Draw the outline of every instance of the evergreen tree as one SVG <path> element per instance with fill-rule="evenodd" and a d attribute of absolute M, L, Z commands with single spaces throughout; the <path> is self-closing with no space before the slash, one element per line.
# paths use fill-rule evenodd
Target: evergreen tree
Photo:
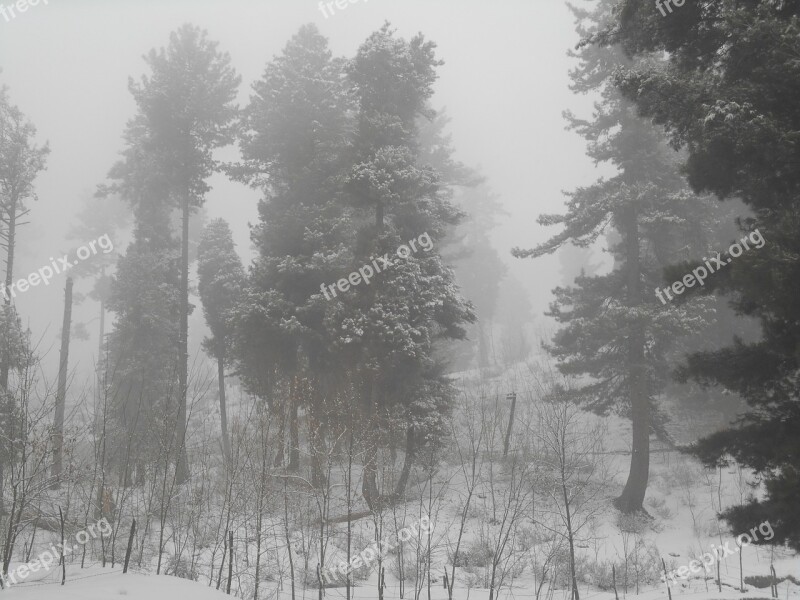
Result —
<path fill-rule="evenodd" d="M 108 308 L 116 315 L 113 330 L 108 339 L 109 357 L 105 376 L 110 386 L 111 422 L 117 425 L 111 436 L 109 461 L 129 476 L 132 470 L 136 471 L 137 481 L 142 481 L 145 462 L 158 456 L 162 450 L 173 448 L 171 438 L 178 397 L 174 381 L 178 371 L 177 354 L 179 308 L 179 244 L 173 235 L 170 216 L 172 212 L 166 185 L 156 177 L 158 173 L 149 156 L 137 146 L 128 145 L 123 160 L 112 169 L 110 177 L 119 180 L 112 189 L 132 205 L 134 220 L 133 240 L 118 261 L 109 291 Z"/>
<path fill-rule="evenodd" d="M 236 329 L 234 351 L 245 384 L 293 423 L 299 403 L 306 404 L 312 460 L 312 481 L 319 484 L 322 475 L 316 458 L 325 452 L 326 426 L 336 427 L 342 397 L 354 394 L 361 417 L 356 424 L 366 454 L 364 495 L 372 507 L 382 500 L 376 482 L 378 450 L 402 435 L 406 443 L 405 463 L 391 495 L 402 491 L 425 433 L 441 430 L 451 392 L 431 354 L 438 339 L 463 336 L 462 324 L 473 317 L 452 283 L 452 275 L 435 252 L 419 252 L 376 274 L 370 282 L 333 298 L 325 287 L 425 233 L 437 241 L 460 216 L 449 202 L 449 188 L 439 185 L 435 169 L 419 162 L 416 120 L 433 114 L 426 107 L 434 77 L 433 46 L 419 37 L 409 42 L 395 38 L 388 26 L 372 35 L 349 64 L 331 57 L 326 41 L 313 26 L 304 26 L 266 70 L 245 113 L 244 164 L 233 169 L 234 173 L 263 188 L 266 196 L 259 206 L 261 219 L 252 236 L 260 252 L 251 271 L 248 290 L 234 315 Z M 278 397 L 288 388 L 289 398 L 284 404 Z"/>
<path fill-rule="evenodd" d="M 204 340 L 203 345 L 205 351 L 217 361 L 220 411 L 223 448 L 226 465 L 230 460 L 230 443 L 227 425 L 227 416 L 225 392 L 225 367 L 229 359 L 232 336 L 230 321 L 230 314 L 242 294 L 246 278 L 241 261 L 236 253 L 229 225 L 222 219 L 217 219 L 208 224 L 201 239 L 198 250 L 198 288 L 203 307 L 205 318 L 212 335 Z"/>
<path fill-rule="evenodd" d="M 563 225 L 563 231 L 533 250 L 514 250 L 517 257 L 536 257 L 551 253 L 567 243 L 586 248 L 612 227 L 619 241 L 609 248 L 616 264 L 609 274 L 577 276 L 574 287 L 557 287 L 549 315 L 564 325 L 547 349 L 558 359 L 561 373 L 576 376 L 588 376 L 588 383 L 569 392 L 587 407 L 602 414 L 614 410 L 632 420 L 632 456 L 626 485 L 616 504 L 624 513 L 642 510 L 649 474 L 650 433 L 664 434 L 663 419 L 657 400 L 670 375 L 665 358 L 673 339 L 701 326 L 704 305 L 661 305 L 653 292 L 661 283 L 662 269 L 689 247 L 695 252 L 707 251 L 709 243 L 702 233 L 713 218 L 709 202 L 690 194 L 679 173 L 677 156 L 667 146 L 662 132 L 637 116 L 631 103 L 623 99 L 611 80 L 614 70 L 627 62 L 619 48 L 600 48 L 584 45 L 575 53 L 580 65 L 571 73 L 573 92 L 599 91 L 601 101 L 595 104 L 595 114 L 591 122 L 566 114 L 572 128 L 588 140 L 588 154 L 597 162 L 611 162 L 618 170 L 614 176 L 568 194 L 568 212 L 564 215 L 542 215 L 538 221 L 544 225 Z M 613 1 L 600 1 L 592 12 L 572 7 L 582 38 L 609 23 Z"/>
<path fill-rule="evenodd" d="M 234 353 L 239 374 L 248 390 L 265 400 L 280 420 L 281 449 L 275 463 L 282 464 L 286 420 L 292 432 L 289 467 L 295 470 L 299 465 L 299 449 L 297 445 L 298 410 L 306 407 L 312 450 L 312 480 L 318 485 L 323 475 L 318 460 L 324 435 L 322 425 L 335 414 L 323 414 L 322 398 L 331 398 L 348 364 L 333 346 L 331 329 L 324 316 L 329 306 L 319 289 L 350 263 L 353 229 L 341 199 L 341 174 L 347 164 L 351 105 L 342 78 L 343 61 L 332 57 L 326 40 L 313 25 L 303 26 L 286 45 L 282 53 L 268 64 L 261 79 L 253 85 L 254 94 L 243 116 L 242 152 L 246 162 L 233 172 L 263 191 L 264 197 L 259 204 L 259 221 L 251 235 L 258 252 L 248 280 L 248 289 L 234 315 Z"/>
<path fill-rule="evenodd" d="M 487 187 L 483 178 L 475 171 L 453 160 L 452 137 L 444 131 L 450 121 L 445 111 L 440 111 L 431 119 L 423 117 L 417 119 L 419 152 L 417 161 L 419 165 L 428 165 L 436 171 L 441 188 L 440 195 L 447 194 L 465 217 L 449 228 L 441 252 L 443 259 L 453 266 L 456 281 L 464 294 L 475 306 L 477 322 L 466 327 L 468 339 L 441 345 L 440 356 L 448 356 L 452 368 L 469 368 L 473 354 L 477 354 L 479 368 L 489 367 L 489 342 L 498 299 L 500 283 L 506 275 L 506 268 L 496 250 L 492 247 L 489 236 L 496 223 L 497 216 L 503 213 L 497 198 Z"/>
<path fill-rule="evenodd" d="M 336 305 L 342 334 L 338 344 L 357 356 L 363 422 L 369 434 L 364 441 L 366 454 L 362 491 L 371 508 L 380 504 L 382 499 L 376 481 L 380 433 L 391 435 L 398 425 L 405 430 L 405 461 L 392 495 L 402 495 L 415 457 L 423 445 L 435 443 L 448 415 L 452 394 L 432 353 L 437 340 L 464 338 L 464 326 L 475 319 L 471 306 L 463 301 L 454 283 L 452 272 L 442 261 L 438 247 L 449 228 L 458 223 L 462 216 L 452 203 L 451 178 L 421 160 L 418 119 L 435 117 L 429 103 L 441 61 L 435 57 L 435 45 L 420 34 L 407 41 L 397 37 L 387 22 L 361 45 L 346 71 L 359 105 L 354 145 L 355 162 L 346 181 L 346 189 L 358 215 L 358 236 L 351 271 L 379 256 L 394 255 L 398 247 L 426 232 L 435 246 L 433 251 L 417 253 L 399 260 L 367 286 L 361 286 Z M 439 162 L 452 161 L 445 156 Z"/>
<path fill-rule="evenodd" d="M 601 43 L 622 43 L 632 55 L 668 52 L 667 66 L 639 64 L 620 71 L 617 78 L 622 90 L 635 101 L 642 113 L 665 125 L 675 146 L 688 149 L 685 169 L 690 183 L 697 192 L 713 192 L 721 201 L 739 197 L 753 213 L 740 220 L 742 231 L 758 231 L 766 243 L 763 248 L 746 252 L 710 278 L 702 291 L 727 293 L 738 314 L 759 318 L 762 338 L 752 342 L 737 340 L 729 347 L 692 355 L 681 375 L 743 395 L 751 409 L 731 428 L 708 437 L 697 446 L 696 453 L 710 466 L 731 457 L 765 478 L 766 496 L 747 505 L 726 510 L 724 515 L 737 533 L 768 518 L 777 532 L 771 543 L 786 542 L 800 549 L 800 518 L 796 509 L 800 483 L 800 394 L 800 306 L 797 301 L 800 283 L 800 212 L 796 201 L 800 193 L 797 134 L 800 129 L 800 111 L 796 102 L 800 81 L 796 58 L 800 53 L 800 5 L 796 2 L 745 2 L 731 0 L 687 4 L 664 18 L 652 6 L 633 0 L 623 0 L 613 24 L 594 38 Z"/>
<path fill-rule="evenodd" d="M 17 107 L 11 104 L 5 86 L 0 86 L 0 239 L 6 252 L 2 315 L 0 319 L 0 513 L 3 507 L 4 463 L 13 462 L 14 426 L 16 410 L 13 395 L 9 389 L 9 372 L 22 365 L 27 358 L 26 342 L 15 307 L 12 302 L 13 294 L 11 288 L 14 281 L 14 265 L 17 240 L 17 230 L 21 218 L 28 214 L 27 201 L 37 199 L 33 183 L 40 172 L 46 168 L 46 159 L 50 151 L 48 145 L 38 146 L 35 142 L 36 128 Z"/>
<path fill-rule="evenodd" d="M 98 350 L 96 361 L 97 383 L 97 397 L 101 396 L 103 364 L 106 351 L 105 345 L 106 331 L 106 312 L 111 286 L 110 272 L 119 258 L 119 250 L 117 243 L 121 232 L 130 227 L 130 212 L 124 201 L 116 195 L 110 196 L 102 185 L 96 194 L 84 200 L 84 205 L 77 217 L 77 222 L 70 230 L 68 237 L 83 244 L 86 240 L 101 239 L 104 235 L 114 246 L 113 250 L 103 250 L 89 261 L 82 261 L 71 268 L 70 273 L 75 279 L 84 278 L 92 278 L 93 286 L 88 295 L 91 299 L 99 303 Z M 76 334 L 85 330 L 85 323 L 75 323 Z"/>
<path fill-rule="evenodd" d="M 233 104 L 240 80 L 230 65 L 230 56 L 218 51 L 216 43 L 208 39 L 206 32 L 188 24 L 170 35 L 170 45 L 158 51 L 153 50 L 144 58 L 152 72 L 138 83 L 131 80 L 128 85 L 138 108 L 138 115 L 129 125 L 129 150 L 128 161 L 138 160 L 129 154 L 140 150 L 156 173 L 136 172 L 144 179 L 134 183 L 140 187 L 148 185 L 147 179 L 157 178 L 163 200 L 178 209 L 181 216 L 179 302 L 177 347 L 178 352 L 177 373 L 178 378 L 177 417 L 175 421 L 175 459 L 178 483 L 184 482 L 189 476 L 186 448 L 188 375 L 189 257 L 190 218 L 192 211 L 201 206 L 208 189 L 207 178 L 219 168 L 212 155 L 214 149 L 230 144 L 234 138 L 234 123 L 238 108 Z"/>
<path fill-rule="evenodd" d="M 454 200 L 467 217 L 448 235 L 444 257 L 453 267 L 456 280 L 465 296 L 474 304 L 477 322 L 467 328 L 468 341 L 456 343 L 455 348 L 468 344 L 477 358 L 477 366 L 482 369 L 491 366 L 490 350 L 492 333 L 497 313 L 501 284 L 507 276 L 507 269 L 496 249 L 491 244 L 490 233 L 496 224 L 496 216 L 502 213 L 497 197 L 484 184 L 463 191 Z M 472 366 L 466 363 L 463 368 Z"/>

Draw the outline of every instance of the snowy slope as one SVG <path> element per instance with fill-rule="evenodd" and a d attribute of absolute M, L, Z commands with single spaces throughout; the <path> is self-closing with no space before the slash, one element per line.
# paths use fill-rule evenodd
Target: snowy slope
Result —
<path fill-rule="evenodd" d="M 55 583 L 42 584 L 38 583 L 23 584 L 0 592 L 0 598 L 11 600 L 110 600 L 114 598 L 123 598 L 127 600 L 220 600 L 227 596 L 220 592 L 196 582 L 167 576 L 149 576 L 132 573 L 122 574 L 120 570 L 107 569 L 87 575 L 87 570 L 75 573 L 75 579 L 69 579 L 63 587 Z"/>

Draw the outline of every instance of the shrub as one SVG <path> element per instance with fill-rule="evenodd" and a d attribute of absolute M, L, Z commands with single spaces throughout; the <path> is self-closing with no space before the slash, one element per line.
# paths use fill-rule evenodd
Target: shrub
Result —
<path fill-rule="evenodd" d="M 165 571 L 166 574 L 173 575 L 180 578 L 198 581 L 199 577 L 198 573 L 194 570 L 188 561 L 182 557 L 179 559 L 174 555 L 169 557 Z"/>
<path fill-rule="evenodd" d="M 754 587 L 762 589 L 770 587 L 773 580 L 772 575 L 756 575 L 754 576 L 745 576 L 744 581 L 745 583 Z M 789 575 L 784 577 L 777 577 L 774 582 L 778 584 L 786 580 L 790 581 L 796 585 L 800 585 L 800 581 L 796 579 L 793 576 Z"/>
<path fill-rule="evenodd" d="M 672 518 L 672 511 L 667 507 L 665 499 L 659 498 L 649 497 L 647 503 L 648 505 L 659 518 L 666 521 Z"/>
<path fill-rule="evenodd" d="M 474 540 L 464 549 L 460 550 L 457 556 L 448 556 L 449 561 L 457 567 L 466 569 L 485 568 L 490 565 L 493 557 L 493 551 L 486 540 Z"/>

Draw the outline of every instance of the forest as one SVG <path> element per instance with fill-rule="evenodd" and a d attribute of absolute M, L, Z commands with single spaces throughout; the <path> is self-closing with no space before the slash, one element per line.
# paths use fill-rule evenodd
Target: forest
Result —
<path fill-rule="evenodd" d="M 332 2 L 296 7 L 237 0 L 224 12 L 220 0 L 167 1 L 149 31 L 135 29 L 144 13 L 127 0 L 99 9 L 119 20 L 102 21 L 83 0 L 70 8 L 19 0 L 0 37 L 0 243 L 4 269 L 0 316 L 0 598 L 168 598 L 486 600 L 694 597 L 753 600 L 800 597 L 800 213 L 793 203 L 800 195 L 800 2 L 793 0 L 598 0 L 473 3 L 448 27 L 431 15 L 459 12 L 449 0 L 425 16 L 426 4 Z M 475 107 L 520 137 L 471 135 L 464 107 Z M 62 50 L 57 19 L 87 19 L 86 39 Z M 507 54 L 498 41 L 527 38 L 549 57 Z M 60 99 L 30 92 L 85 70 Z M 520 21 L 537 9 L 562 16 L 527 33 Z M 34 31 L 54 65 L 24 52 Z M 512 107 L 520 89 L 543 102 L 524 112 Z M 461 29 L 469 41 L 428 34 Z M 559 118 L 556 137 L 535 134 Z M 116 74 L 96 90 L 82 83 Z M 550 71 L 563 78 L 563 93 L 551 85 Z M 536 162 L 549 153 L 564 169 Z M 477 88 L 468 99 L 453 90 Z"/>

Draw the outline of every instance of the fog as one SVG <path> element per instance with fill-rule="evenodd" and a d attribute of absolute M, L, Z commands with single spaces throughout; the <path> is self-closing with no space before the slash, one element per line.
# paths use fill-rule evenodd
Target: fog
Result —
<path fill-rule="evenodd" d="M 556 257 L 521 262 L 510 255 L 511 247 L 533 247 L 552 233 L 536 224 L 537 215 L 563 210 L 562 190 L 589 182 L 596 175 L 579 136 L 566 131 L 562 113 L 566 107 L 579 114 L 591 114 L 591 98 L 573 95 L 568 89 L 569 49 L 577 43 L 573 20 L 565 4 L 558 0 L 508 0 L 490 5 L 470 0 L 457 4 L 445 1 L 372 0 L 352 5 L 325 18 L 314 1 L 257 1 L 54 0 L 31 8 L 7 23 L 0 19 L 0 80 L 10 88 L 11 98 L 37 127 L 39 141 L 49 141 L 52 152 L 46 170 L 35 182 L 40 201 L 31 204 L 30 224 L 20 230 L 19 272 L 28 273 L 75 245 L 64 237 L 83 201 L 103 182 L 122 149 L 122 131 L 136 108 L 128 89 L 128 78 L 138 79 L 146 69 L 141 55 L 168 44 L 170 32 L 187 22 L 208 30 L 241 75 L 240 106 L 247 104 L 251 84 L 303 23 L 317 23 L 335 55 L 350 56 L 369 34 L 388 20 L 403 37 L 420 32 L 438 45 L 437 54 L 444 61 L 431 105 L 447 109 L 457 159 L 482 171 L 506 212 L 492 236 L 496 250 L 528 292 L 537 316 L 548 306 L 550 289 L 558 282 Z M 230 222 L 241 255 L 247 263 L 251 258 L 248 223 L 256 222 L 259 193 L 216 174 L 205 204 L 209 218 L 224 217 Z M 41 343 L 49 347 L 60 328 L 64 281 L 28 290 L 19 310 L 34 332 L 48 331 Z M 76 356 L 89 361 L 94 344 L 88 342 Z M 86 304 L 75 311 L 87 321 L 95 314 Z M 219 157 L 236 159 L 236 148 L 230 148 Z M 56 352 L 49 353 L 48 364 L 57 366 Z"/>
<path fill-rule="evenodd" d="M 800 419 L 800 187 L 797 92 L 800 87 L 800 2 L 721 0 L 122 0 L 0 0 L 0 383 L 0 600 L 11 585 L 18 600 L 96 599 L 403 600 L 619 600 L 635 593 L 639 600 L 717 600 L 723 592 L 799 600 L 800 526 L 796 516 Z"/>

